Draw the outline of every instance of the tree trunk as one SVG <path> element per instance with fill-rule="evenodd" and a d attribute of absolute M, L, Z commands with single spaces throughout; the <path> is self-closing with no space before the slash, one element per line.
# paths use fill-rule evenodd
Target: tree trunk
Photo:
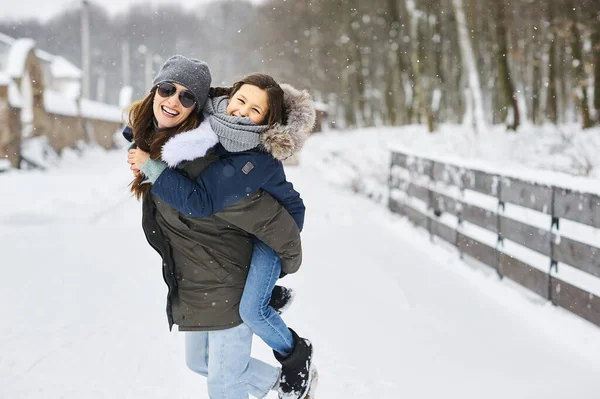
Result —
<path fill-rule="evenodd" d="M 385 65 L 386 73 L 385 79 L 386 83 L 385 100 L 387 115 L 387 119 L 388 123 L 392 126 L 398 125 L 398 116 L 395 93 L 397 84 L 395 86 L 394 77 L 395 73 L 394 68 L 396 65 L 395 54 L 390 54 L 386 64 Z"/>
<path fill-rule="evenodd" d="M 594 78 L 594 98 L 593 103 L 595 111 L 596 123 L 600 125 L 600 9 L 597 13 L 596 20 L 594 24 L 594 30 L 591 41 L 593 48 L 593 56 Z"/>
<path fill-rule="evenodd" d="M 513 107 L 513 119 L 507 127 L 511 130 L 517 130 L 520 120 L 519 110 L 515 93 L 514 86 L 509 67 L 508 60 L 508 48 L 507 44 L 504 6 L 504 0 L 496 0 L 494 7 L 495 7 L 496 38 L 497 42 L 497 52 L 496 56 L 498 64 L 498 74 L 503 95 L 504 107 Z"/>
<path fill-rule="evenodd" d="M 442 109 L 445 108 L 444 102 L 445 102 L 444 90 L 445 82 L 445 75 L 443 67 L 443 45 L 444 39 L 442 31 L 443 15 L 443 11 L 440 6 L 432 8 L 435 14 L 434 37 L 436 38 L 437 42 L 432 43 L 432 56 L 433 62 L 429 62 L 432 82 L 431 89 L 432 93 L 431 112 L 433 120 L 434 129 L 437 129 L 438 122 L 442 116 Z M 437 96 L 433 94 L 437 92 Z"/>
<path fill-rule="evenodd" d="M 357 95 L 356 94 L 355 86 L 353 83 L 353 79 L 347 71 L 343 71 L 343 81 L 342 83 L 345 90 L 340 96 L 343 100 L 344 115 L 345 123 L 346 128 L 352 129 L 357 127 L 356 108 L 355 109 L 356 99 Z"/>
<path fill-rule="evenodd" d="M 460 43 L 456 19 L 456 14 L 452 5 L 452 0 L 444 0 L 447 12 L 447 21 L 445 33 L 442 38 L 446 38 L 444 55 L 449 55 L 444 66 L 448 72 L 448 78 L 446 81 L 446 92 L 450 94 L 447 98 L 448 109 L 446 111 L 448 115 L 453 117 L 452 121 L 456 123 L 463 123 L 466 111 L 465 98 L 461 95 L 462 87 L 461 83 L 463 74 L 461 73 L 463 62 L 460 48 Z"/>
<path fill-rule="evenodd" d="M 466 23 L 462 0 L 453 0 L 459 36 L 459 41 L 465 68 L 461 68 L 462 71 L 466 70 L 470 95 L 474 112 L 473 123 L 476 133 L 482 130 L 486 124 L 483 105 L 483 99 L 479 77 L 478 69 L 476 64 L 473 50 L 469 36 Z"/>
<path fill-rule="evenodd" d="M 548 82 L 546 102 L 545 113 L 546 119 L 556 124 L 558 123 L 558 107 L 557 100 L 556 73 L 557 69 L 556 64 L 556 39 L 557 41 L 556 32 L 557 27 L 554 18 L 554 6 L 552 2 L 547 4 L 549 29 L 548 37 L 549 41 L 548 50 Z"/>
<path fill-rule="evenodd" d="M 535 51 L 533 63 L 533 67 L 532 80 L 533 78 L 532 92 L 531 115 L 533 124 L 539 124 L 540 101 L 541 93 L 541 78 L 542 80 L 541 71 L 541 61 L 536 49 Z"/>
<path fill-rule="evenodd" d="M 402 82 L 395 81 L 402 78 L 405 67 L 403 57 L 401 50 L 401 41 L 402 35 L 400 21 L 400 13 L 397 0 L 388 0 L 387 5 L 386 20 L 390 28 L 389 32 L 390 52 L 388 60 L 389 66 L 386 76 L 386 86 L 387 90 L 385 94 L 388 119 L 393 126 L 400 124 L 401 117 L 398 108 L 403 107 L 405 100 L 405 94 Z M 399 70 L 395 71 L 396 67 Z M 398 89 L 398 94 L 395 93 Z"/>
<path fill-rule="evenodd" d="M 353 20 L 357 7 L 357 0 L 350 0 L 348 5 L 345 9 L 344 14 L 344 28 L 349 39 L 347 46 L 350 70 L 351 77 L 350 80 L 352 86 L 355 86 L 354 95 L 355 93 L 355 103 L 358 107 L 352 107 L 358 112 L 359 120 L 355 122 L 365 124 L 366 122 L 366 111 L 365 84 L 363 74 L 363 63 L 359 37 L 356 31 L 353 27 Z"/>
<path fill-rule="evenodd" d="M 406 0 L 406 7 L 410 16 L 411 59 L 411 63 L 413 72 L 414 92 L 417 103 L 417 107 L 419 111 L 419 121 L 426 120 L 429 132 L 433 132 L 433 121 L 431 117 L 429 108 L 426 101 L 425 96 L 422 73 L 423 71 L 422 65 L 424 60 L 422 60 L 422 49 L 424 45 L 420 27 L 421 23 L 417 11 L 414 7 L 414 1 Z"/>
<path fill-rule="evenodd" d="M 581 33 L 577 25 L 578 21 L 575 5 L 573 2 L 569 2 L 570 26 L 572 58 L 572 63 L 575 67 L 575 97 L 582 119 L 582 125 L 583 129 L 589 128 L 593 126 L 593 121 L 591 120 L 588 103 L 587 82 L 587 76 L 584 67 L 584 63 L 582 47 Z"/>

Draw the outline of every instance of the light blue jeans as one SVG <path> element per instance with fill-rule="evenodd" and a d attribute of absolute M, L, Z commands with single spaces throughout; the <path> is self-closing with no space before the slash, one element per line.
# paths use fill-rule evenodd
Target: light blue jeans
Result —
<path fill-rule="evenodd" d="M 210 399 L 247 399 L 249 394 L 257 398 L 264 398 L 269 391 L 276 388 L 280 372 L 279 368 L 274 367 L 257 359 L 251 358 L 252 332 L 244 323 L 231 329 L 211 331 L 185 332 L 185 339 L 186 361 L 188 367 L 193 371 L 207 378 L 208 391 Z"/>
<path fill-rule="evenodd" d="M 240 307 L 240 315 L 245 324 L 270 347 L 281 355 L 286 356 L 290 354 L 294 346 L 292 334 L 281 317 L 269 304 L 273 288 L 279 278 L 281 270 L 281 262 L 279 257 L 269 246 L 257 239 L 254 239 L 254 248 L 248 275 L 241 300 Z"/>

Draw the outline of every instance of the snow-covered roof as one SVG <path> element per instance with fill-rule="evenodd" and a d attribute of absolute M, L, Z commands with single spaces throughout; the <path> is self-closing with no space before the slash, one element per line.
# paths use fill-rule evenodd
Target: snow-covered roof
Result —
<path fill-rule="evenodd" d="M 38 58 L 43 61 L 47 62 L 50 66 L 50 72 L 53 78 L 60 79 L 80 79 L 82 75 L 82 71 L 72 63 L 67 60 L 61 56 L 51 54 L 43 50 L 36 49 L 35 53 Z"/>
<path fill-rule="evenodd" d="M 50 66 L 52 76 L 57 79 L 80 79 L 82 76 L 82 71 L 73 64 L 64 58 L 60 56 L 54 56 L 52 62 Z"/>
<path fill-rule="evenodd" d="M 83 72 L 73 64 L 61 56 L 54 55 L 39 49 L 35 49 L 35 41 L 26 38 L 16 39 L 1 33 L 0 34 L 0 85 L 8 85 L 8 92 L 9 102 L 12 107 L 21 108 L 23 103 L 19 88 L 13 79 L 18 78 L 24 75 L 27 57 L 32 50 L 36 55 L 45 69 L 48 65 L 52 79 L 79 81 Z M 121 123 L 123 120 L 121 107 L 93 101 L 86 99 L 81 99 L 80 107 L 77 101 L 79 86 L 69 86 L 70 82 L 59 86 L 64 89 L 59 92 L 47 86 L 44 91 L 44 107 L 47 113 L 74 117 L 81 116 L 85 118 Z M 1 51 L 3 45 L 5 51 Z"/>
<path fill-rule="evenodd" d="M 0 42 L 2 42 L 9 45 L 12 45 L 16 39 L 13 38 L 3 33 L 0 33 Z"/>
<path fill-rule="evenodd" d="M 7 35 L 0 33 L 0 45 L 9 48 L 3 57 L 0 51 L 0 57 L 6 59 L 0 60 L 0 69 L 4 69 L 4 71 L 10 78 L 21 77 L 24 70 L 26 58 L 29 52 L 34 49 L 36 55 L 42 62 L 46 62 L 50 67 L 50 73 L 53 79 L 71 79 L 76 80 L 81 79 L 82 71 L 76 66 L 61 56 L 54 55 L 43 50 L 35 49 L 35 42 L 31 39 L 21 38 L 23 39 L 15 39 Z"/>
<path fill-rule="evenodd" d="M 53 114 L 75 117 L 79 115 L 79 112 L 77 103 L 77 99 L 74 97 L 67 96 L 63 93 L 54 91 L 47 88 L 44 92 L 44 107 L 47 112 Z"/>
<path fill-rule="evenodd" d="M 17 78 L 23 75 L 27 57 L 31 51 L 35 48 L 35 42 L 31 39 L 17 39 L 12 45 L 9 52 L 5 70 L 4 72 L 11 78 Z"/>
<path fill-rule="evenodd" d="M 88 99 L 82 98 L 81 101 L 81 115 L 85 118 L 112 122 L 123 123 L 123 111 L 120 107 L 94 101 Z"/>

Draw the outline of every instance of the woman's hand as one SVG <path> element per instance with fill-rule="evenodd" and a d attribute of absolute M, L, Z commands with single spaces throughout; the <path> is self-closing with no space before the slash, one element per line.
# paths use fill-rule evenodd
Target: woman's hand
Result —
<path fill-rule="evenodd" d="M 149 153 L 146 152 L 137 148 L 129 150 L 127 162 L 130 164 L 130 168 L 133 172 L 135 176 L 139 175 L 141 167 L 149 158 Z"/>

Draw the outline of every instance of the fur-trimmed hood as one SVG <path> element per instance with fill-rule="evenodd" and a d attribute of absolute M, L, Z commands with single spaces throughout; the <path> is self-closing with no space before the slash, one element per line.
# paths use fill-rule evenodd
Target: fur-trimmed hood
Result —
<path fill-rule="evenodd" d="M 261 134 L 261 145 L 278 160 L 285 160 L 300 150 L 313 129 L 316 116 L 311 96 L 306 90 L 298 90 L 288 84 L 281 84 L 284 94 L 284 117 L 282 123 L 277 123 Z M 218 138 L 211 128 L 207 119 L 195 129 L 180 133 L 169 139 L 163 146 L 161 158 L 171 167 L 177 166 L 181 161 L 189 161 L 205 155 L 208 150 L 218 143 Z M 211 88 L 210 97 L 228 95 L 233 91 L 231 87 Z"/>
<path fill-rule="evenodd" d="M 288 84 L 279 84 L 284 92 L 284 114 L 283 123 L 278 123 L 274 125 L 269 129 L 261 134 L 261 142 L 265 149 L 273 155 L 277 160 L 285 160 L 299 151 L 314 128 L 316 115 L 311 96 L 306 90 L 299 90 Z"/>

